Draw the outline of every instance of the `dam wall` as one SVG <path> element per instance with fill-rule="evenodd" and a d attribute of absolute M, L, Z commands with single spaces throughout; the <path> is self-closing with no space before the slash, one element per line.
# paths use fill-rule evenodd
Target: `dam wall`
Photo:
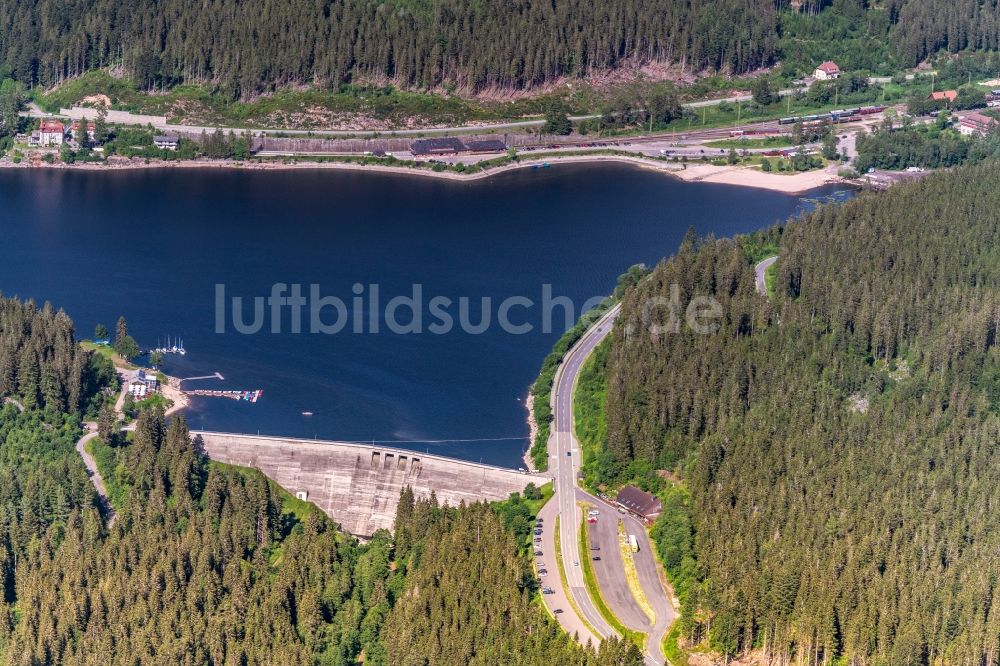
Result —
<path fill-rule="evenodd" d="M 392 529 L 400 491 L 409 485 L 417 498 L 427 498 L 433 490 L 440 504 L 456 506 L 461 502 L 494 501 L 506 499 L 512 492 L 521 492 L 530 481 L 538 487 L 550 481 L 547 477 L 408 450 L 352 443 L 200 431 L 192 431 L 192 436 L 200 440 L 206 454 L 212 459 L 223 463 L 256 468 L 292 494 L 303 493 L 347 532 L 362 537 L 369 537 L 380 528 Z"/>

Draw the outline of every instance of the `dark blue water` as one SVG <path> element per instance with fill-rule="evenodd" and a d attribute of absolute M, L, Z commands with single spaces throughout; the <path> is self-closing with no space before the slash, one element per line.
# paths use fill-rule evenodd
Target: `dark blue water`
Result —
<path fill-rule="evenodd" d="M 784 219 L 811 204 L 802 198 L 731 186 L 686 184 L 659 174 L 625 166 L 563 165 L 546 170 L 514 172 L 472 183 L 456 183 L 411 176 L 314 171 L 253 173 L 217 170 L 172 170 L 122 172 L 0 171 L 0 289 L 5 294 L 50 301 L 74 317 L 79 337 L 89 337 L 98 321 L 112 329 L 120 314 L 141 346 L 149 347 L 168 334 L 182 337 L 189 354 L 168 357 L 164 370 L 180 378 L 221 372 L 226 380 L 191 382 L 190 388 L 264 389 L 264 398 L 256 404 L 197 397 L 188 415 L 193 428 L 354 440 L 401 441 L 422 450 L 515 466 L 528 442 L 523 400 L 545 354 L 565 326 L 559 309 L 552 333 L 542 333 L 542 285 L 579 305 L 614 288 L 615 278 L 635 262 L 653 263 L 675 251 L 687 227 L 721 236 L 754 230 Z M 433 297 L 472 297 L 471 322 L 480 322 L 480 297 L 492 297 L 492 319 L 501 300 L 518 295 L 538 302 L 534 308 L 513 307 L 510 320 L 535 326 L 530 334 L 512 335 L 493 324 L 485 333 L 399 334 L 385 331 L 352 334 L 353 321 L 340 334 L 292 333 L 289 310 L 280 313 L 280 331 L 243 335 L 233 329 L 231 308 L 226 311 L 226 333 L 216 333 L 216 284 L 246 301 L 243 322 L 253 321 L 252 297 L 269 295 L 275 283 L 318 285 L 323 296 L 339 296 L 352 310 L 353 286 L 379 284 L 381 303 L 422 284 L 425 305 Z M 809 199 L 834 194 L 834 187 L 809 193 Z M 327 309 L 323 321 L 332 322 L 335 312 Z M 308 309 L 301 328 L 309 330 Z M 409 321 L 405 307 L 397 320 Z"/>

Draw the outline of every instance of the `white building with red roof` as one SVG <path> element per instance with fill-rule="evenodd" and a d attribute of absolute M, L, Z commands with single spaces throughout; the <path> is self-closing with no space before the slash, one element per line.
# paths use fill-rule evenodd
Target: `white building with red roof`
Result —
<path fill-rule="evenodd" d="M 32 133 L 30 143 L 34 145 L 47 146 L 60 146 L 63 142 L 65 134 L 65 127 L 61 122 L 53 120 L 41 120 L 40 129 Z"/>
<path fill-rule="evenodd" d="M 998 123 L 997 119 L 978 112 L 972 112 L 961 116 L 958 127 L 959 132 L 966 136 L 970 136 L 974 134 L 986 135 Z"/>
<path fill-rule="evenodd" d="M 838 65 L 832 61 L 826 61 L 817 67 L 813 74 L 814 78 L 817 80 L 826 80 L 835 79 L 840 76 L 841 71 Z"/>

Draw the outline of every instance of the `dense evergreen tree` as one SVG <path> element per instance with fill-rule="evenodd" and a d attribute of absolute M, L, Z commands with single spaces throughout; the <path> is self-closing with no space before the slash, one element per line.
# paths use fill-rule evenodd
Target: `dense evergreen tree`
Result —
<path fill-rule="evenodd" d="M 332 86 L 358 78 L 377 79 L 388 77 L 406 86 L 428 87 L 450 82 L 473 89 L 526 87 L 560 77 L 611 68 L 626 60 L 648 61 L 653 59 L 685 63 L 689 69 L 716 68 L 744 72 L 772 61 L 777 37 L 777 13 L 774 3 L 745 0 L 619 0 L 607 6 L 581 0 L 559 0 L 555 2 L 434 0 L 425 3 L 357 1 L 283 2 L 219 0 L 210 6 L 190 0 L 130 4 L 115 0 L 73 0 L 57 5 L 37 0 L 3 0 L 0 4 L 0 66 L 23 84 L 48 86 L 95 67 L 124 65 L 143 88 L 150 89 L 179 82 L 212 81 L 229 94 L 244 97 L 288 83 L 316 83 Z"/>
<path fill-rule="evenodd" d="M 653 535 L 682 597 L 685 636 L 731 655 L 758 645 L 780 662 L 880 664 L 996 664 L 1000 637 L 996 551 L 1000 548 L 1000 514 L 996 511 L 995 490 L 1000 484 L 1000 297 L 1000 170 L 992 163 L 931 176 L 925 181 L 819 210 L 760 239 L 690 241 L 624 296 L 621 322 L 614 330 L 607 366 L 607 455 L 602 474 L 627 477 L 644 468 L 670 469 L 683 479 L 683 490 L 665 495 L 665 512 Z M 675 284 L 683 308 L 693 296 L 713 296 L 722 307 L 717 332 L 706 334 L 672 324 L 670 308 L 646 306 L 669 298 Z M 781 241 L 774 296 L 767 300 L 755 292 L 751 248 Z"/>
<path fill-rule="evenodd" d="M 401 494 L 394 537 L 381 531 L 365 546 L 343 532 L 315 507 L 298 504 L 257 471 L 210 463 L 190 435 L 183 415 L 166 422 L 161 409 L 141 409 L 133 433 L 115 433 L 115 414 L 104 397 L 115 373 L 103 356 L 85 354 L 73 342 L 71 321 L 61 312 L 0 298 L 0 369 L 7 395 L 16 395 L 27 409 L 22 413 L 14 404 L 0 405 L 0 662 L 7 664 L 354 664 L 363 655 L 366 664 L 576 664 L 580 666 L 640 666 L 642 658 L 632 645 L 612 640 L 596 650 L 579 646 L 536 604 L 537 591 L 526 548 L 534 515 L 519 494 L 496 506 L 441 507 L 434 496 L 417 501 L 409 487 Z M 90 440 L 116 514 L 114 524 L 105 525 L 96 493 L 74 445 L 80 435 L 79 417 L 68 408 L 73 402 L 98 406 L 98 439 Z M 123 319 L 117 337 L 130 339 Z M 540 499 L 539 489 L 531 487 L 530 499 Z"/>
<path fill-rule="evenodd" d="M 0 297 L 0 397 L 15 397 L 28 408 L 42 407 L 57 411 L 87 411 L 91 406 L 88 401 L 104 387 L 109 379 L 105 361 L 76 347 L 72 322 L 64 312 L 55 310 L 47 303 L 40 309 L 33 303 Z"/>

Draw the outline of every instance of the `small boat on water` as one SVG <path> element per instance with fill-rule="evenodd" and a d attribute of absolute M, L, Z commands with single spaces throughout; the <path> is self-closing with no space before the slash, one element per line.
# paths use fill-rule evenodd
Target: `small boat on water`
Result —
<path fill-rule="evenodd" d="M 186 355 L 186 351 L 184 347 L 182 339 L 175 339 L 171 345 L 171 341 L 170 336 L 167 336 L 167 341 L 166 346 L 160 346 L 160 342 L 158 339 L 158 346 L 152 351 L 162 354 L 171 354 Z"/>
<path fill-rule="evenodd" d="M 300 413 L 303 414 L 301 415 L 308 417 L 313 415 L 313 412 L 309 411 L 304 411 Z"/>

